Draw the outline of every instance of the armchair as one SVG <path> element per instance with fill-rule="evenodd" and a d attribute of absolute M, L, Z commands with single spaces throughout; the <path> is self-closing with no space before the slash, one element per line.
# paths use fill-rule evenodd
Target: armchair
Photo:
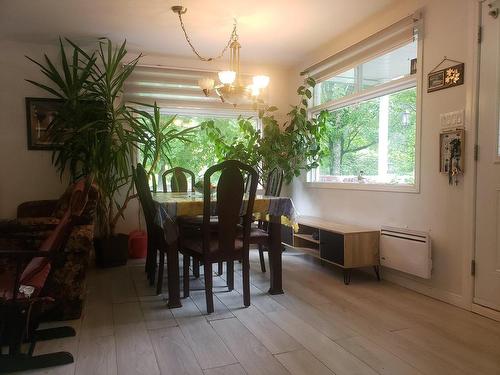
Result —
<path fill-rule="evenodd" d="M 74 336 L 76 332 L 70 327 L 62 327 L 37 330 L 43 311 L 53 305 L 54 299 L 52 294 L 47 292 L 45 287 L 53 265 L 69 239 L 73 229 L 86 204 L 91 181 L 87 179 L 78 182 L 74 187 L 66 213 L 62 217 L 57 225 L 35 251 L 27 249 L 11 250 L 0 250 L 0 256 L 6 269 L 0 275 L 0 346 L 8 346 L 8 352 L 0 351 L 0 373 L 18 371 L 67 364 L 73 362 L 73 356 L 66 352 L 59 352 L 33 356 L 33 352 L 37 341 L 63 337 Z M 28 351 L 23 351 L 22 343 L 30 343 Z"/>
<path fill-rule="evenodd" d="M 94 216 L 98 195 L 98 188 L 92 184 L 88 193 L 88 201 L 82 214 L 75 222 L 65 246 L 60 252 L 57 258 L 52 261 L 52 270 L 43 288 L 55 298 L 55 306 L 43 316 L 45 320 L 67 320 L 79 318 L 82 311 L 85 294 L 85 277 L 93 247 L 94 227 Z M 58 200 L 26 202 L 19 205 L 18 210 L 18 218 L 0 221 L 0 249 L 18 250 L 37 249 L 57 226 L 68 208 L 74 185 L 72 183 Z M 7 266 L 4 260 L 0 259 L 0 274 L 2 274 Z M 51 216 L 38 216 L 47 214 Z"/>

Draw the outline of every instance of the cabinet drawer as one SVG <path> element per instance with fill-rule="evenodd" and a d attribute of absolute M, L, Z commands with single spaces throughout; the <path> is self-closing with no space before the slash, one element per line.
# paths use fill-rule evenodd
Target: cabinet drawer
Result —
<path fill-rule="evenodd" d="M 330 232 L 322 230 L 320 230 L 320 257 L 326 260 L 342 265 L 344 265 L 344 236 L 340 234 Z"/>

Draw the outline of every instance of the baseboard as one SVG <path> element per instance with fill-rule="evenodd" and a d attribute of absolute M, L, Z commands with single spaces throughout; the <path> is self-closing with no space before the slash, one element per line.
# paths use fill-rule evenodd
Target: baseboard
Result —
<path fill-rule="evenodd" d="M 499 322 L 500 322 L 500 311 L 498 311 L 482 306 L 478 304 L 473 303 L 471 307 L 471 311 L 478 314 Z"/>
<path fill-rule="evenodd" d="M 464 297 L 458 294 L 434 288 L 431 287 L 418 282 L 393 273 L 386 269 L 382 274 L 382 278 L 393 283 L 433 298 L 456 306 L 470 311 L 470 303 L 468 304 L 464 299 Z"/>

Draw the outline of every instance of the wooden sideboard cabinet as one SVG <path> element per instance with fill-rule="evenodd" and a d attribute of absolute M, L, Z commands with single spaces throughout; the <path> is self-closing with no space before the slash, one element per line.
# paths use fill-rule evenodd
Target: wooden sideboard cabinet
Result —
<path fill-rule="evenodd" d="M 380 280 L 379 267 L 379 231 L 354 225 L 340 224 L 314 217 L 302 216 L 298 220 L 299 228 L 298 232 L 293 234 L 285 243 L 301 250 L 326 262 L 328 262 L 342 268 L 344 273 L 344 282 L 347 286 L 350 282 L 352 268 L 366 267 L 373 267 L 378 280 Z"/>

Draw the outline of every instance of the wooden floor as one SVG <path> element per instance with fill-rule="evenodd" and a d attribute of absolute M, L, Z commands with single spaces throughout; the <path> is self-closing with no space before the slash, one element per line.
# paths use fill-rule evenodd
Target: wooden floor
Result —
<path fill-rule="evenodd" d="M 71 351 L 77 360 L 74 364 L 29 374 L 147 374 L 185 374 L 228 375 L 251 374 L 305 374 L 309 375 L 346 374 L 500 374 L 500 323 L 476 315 L 383 281 L 378 284 L 371 275 L 353 272 L 351 285 L 345 287 L 339 270 L 326 266 L 306 255 L 288 252 L 284 253 L 284 295 L 270 296 L 265 292 L 269 286 L 268 275 L 260 273 L 257 254 L 252 250 L 252 307 L 242 309 L 241 275 L 238 269 L 235 279 L 237 291 L 227 292 L 225 276 L 215 279 L 216 290 L 215 313 L 209 316 L 205 314 L 204 291 L 193 290 L 189 299 L 183 299 L 183 307 L 172 311 L 165 308 L 164 296 L 156 296 L 146 282 L 142 264 L 132 263 L 125 267 L 105 270 L 92 270 L 88 280 L 88 296 L 82 320 L 70 322 L 78 331 L 77 337 L 40 343 L 35 350 L 39 353 L 61 350 Z M 191 281 L 192 289 L 202 289 L 201 279 Z"/>

